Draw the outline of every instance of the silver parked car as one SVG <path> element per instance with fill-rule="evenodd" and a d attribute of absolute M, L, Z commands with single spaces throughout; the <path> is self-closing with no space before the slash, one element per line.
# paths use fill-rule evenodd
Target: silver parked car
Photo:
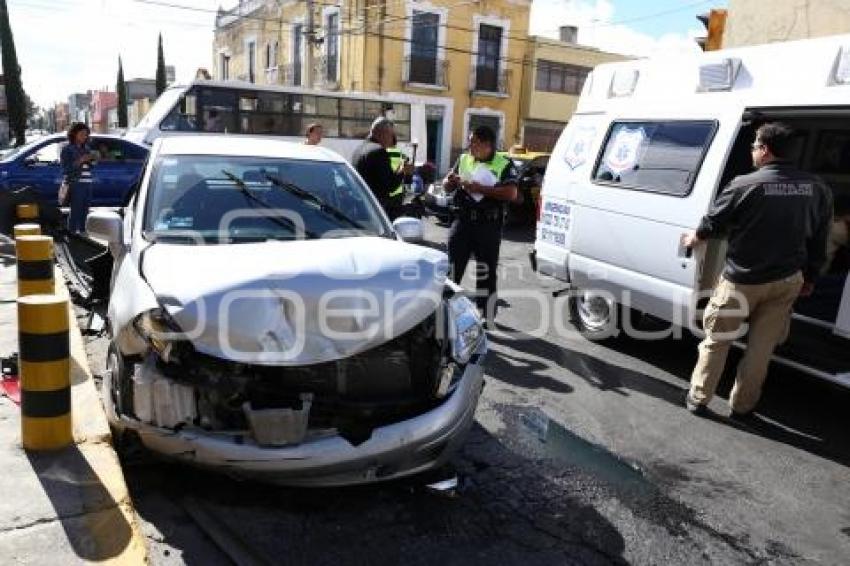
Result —
<path fill-rule="evenodd" d="M 277 483 L 296 485 L 339 485 L 378 481 L 413 474 L 440 466 L 462 442 L 471 425 L 483 381 L 482 360 L 487 348 L 482 322 L 474 306 L 448 278 L 445 254 L 411 242 L 422 239 L 422 226 L 417 219 L 401 218 L 390 224 L 361 178 L 341 157 L 331 151 L 271 139 L 225 136 L 166 137 L 155 141 L 141 184 L 122 213 L 95 211 L 88 216 L 88 233 L 107 241 L 115 259 L 108 315 L 111 344 L 103 390 L 108 418 L 119 435 L 133 430 L 148 449 L 180 460 Z"/>

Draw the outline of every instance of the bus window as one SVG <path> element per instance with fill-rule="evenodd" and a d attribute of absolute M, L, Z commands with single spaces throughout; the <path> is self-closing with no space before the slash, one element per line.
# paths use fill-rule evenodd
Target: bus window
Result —
<path fill-rule="evenodd" d="M 411 136 L 410 135 L 411 127 L 409 122 L 406 123 L 402 122 L 395 122 L 395 131 L 398 141 L 409 141 Z"/>
<path fill-rule="evenodd" d="M 164 131 L 197 131 L 198 126 L 196 98 L 194 94 L 188 94 L 181 98 L 171 111 L 161 123 L 160 129 Z"/>
<path fill-rule="evenodd" d="M 383 115 L 384 111 L 384 103 L 376 101 L 365 101 L 365 117 L 373 119 Z"/>
<path fill-rule="evenodd" d="M 339 114 L 339 99 L 327 97 L 316 97 L 317 107 L 316 115 L 336 118 Z"/>
<path fill-rule="evenodd" d="M 250 112 L 258 110 L 258 98 L 254 95 L 246 95 L 244 94 L 240 96 L 239 103 L 239 108 L 240 112 Z"/>
<path fill-rule="evenodd" d="M 213 89 L 209 88 L 200 90 L 200 107 L 202 120 L 201 127 L 205 132 L 237 132 L 236 118 L 237 98 L 237 93 L 230 89 Z"/>
<path fill-rule="evenodd" d="M 258 94 L 258 110 L 263 112 L 284 113 L 287 109 L 287 95 L 280 93 L 268 93 L 262 92 Z"/>
<path fill-rule="evenodd" d="M 369 116 L 365 114 L 365 106 L 363 100 L 351 99 L 340 99 L 340 114 L 342 118 L 348 118 L 367 119 Z M 345 127 L 343 125 L 343 131 L 345 131 Z"/>
<path fill-rule="evenodd" d="M 365 139 L 369 134 L 372 120 L 366 119 L 342 119 L 341 122 L 340 133 L 340 137 L 348 138 Z"/>
<path fill-rule="evenodd" d="M 385 115 L 394 122 L 410 122 L 410 106 L 406 104 L 393 103 L 385 104 Z"/>

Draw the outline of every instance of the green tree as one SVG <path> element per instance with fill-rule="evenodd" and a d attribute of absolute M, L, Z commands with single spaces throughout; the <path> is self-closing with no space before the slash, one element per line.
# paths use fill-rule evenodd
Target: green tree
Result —
<path fill-rule="evenodd" d="M 118 109 L 117 107 L 118 123 L 118 128 L 127 128 L 128 124 L 127 105 L 128 107 L 127 90 L 125 82 L 122 61 L 119 55 L 119 63 L 116 86 Z"/>
<path fill-rule="evenodd" d="M 167 83 L 165 64 L 163 50 L 162 36 L 160 32 L 158 42 L 158 50 L 156 74 L 156 90 L 157 98 L 166 89 Z"/>
<path fill-rule="evenodd" d="M 0 55 L 2 59 L 2 68 L 4 79 L 10 130 L 15 138 L 15 146 L 26 144 L 25 135 L 27 123 L 27 114 L 26 99 L 21 80 L 21 69 L 18 62 L 9 17 L 6 0 L 0 0 Z"/>

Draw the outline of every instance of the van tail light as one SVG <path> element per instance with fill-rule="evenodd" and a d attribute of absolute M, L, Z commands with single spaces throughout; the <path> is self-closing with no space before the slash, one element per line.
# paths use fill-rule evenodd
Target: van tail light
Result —
<path fill-rule="evenodd" d="M 539 195 L 535 202 L 536 218 L 536 222 L 540 222 L 542 215 L 542 195 Z"/>

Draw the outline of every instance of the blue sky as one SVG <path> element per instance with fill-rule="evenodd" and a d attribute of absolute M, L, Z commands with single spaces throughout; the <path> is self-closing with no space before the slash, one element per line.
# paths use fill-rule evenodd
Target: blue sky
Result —
<path fill-rule="evenodd" d="M 693 0 L 612 0 L 616 12 L 614 20 L 618 21 L 635 19 L 628 26 L 637 31 L 656 37 L 669 33 L 683 32 L 699 24 L 695 18 L 696 14 L 703 13 L 712 8 L 725 8 L 729 2 L 725 0 L 709 0 L 700 3 Z M 661 15 L 655 15 L 669 10 L 671 12 Z"/>
<path fill-rule="evenodd" d="M 605 50 L 629 55 L 646 56 L 694 51 L 698 49 L 693 38 L 704 33 L 704 28 L 695 16 L 712 8 L 726 7 L 727 0 L 534 0 L 532 5 L 530 27 L 533 34 L 557 37 L 557 25 L 579 25 L 579 43 L 593 46 Z"/>

